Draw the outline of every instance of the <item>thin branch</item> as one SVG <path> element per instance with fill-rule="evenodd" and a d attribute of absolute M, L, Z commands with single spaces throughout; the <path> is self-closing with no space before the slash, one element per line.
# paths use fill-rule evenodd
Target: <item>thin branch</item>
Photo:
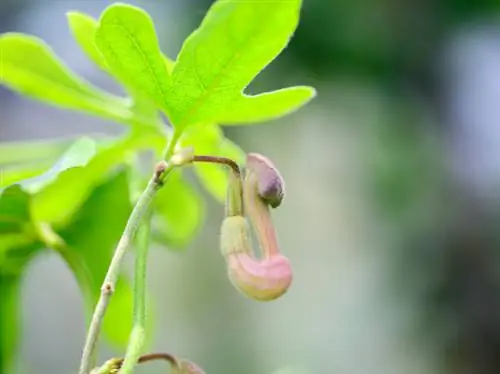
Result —
<path fill-rule="evenodd" d="M 193 162 L 203 162 L 214 163 L 229 166 L 235 174 L 236 176 L 240 176 L 241 174 L 240 168 L 236 162 L 234 160 L 224 157 L 209 156 L 203 155 L 194 155 L 193 158 Z"/>
<path fill-rule="evenodd" d="M 158 177 L 161 174 L 163 178 L 172 171 L 173 167 L 167 166 L 165 169 L 164 163 L 160 163 L 162 169 L 161 173 L 156 171 L 141 195 L 131 214 L 117 246 L 101 289 L 101 294 L 92 318 L 84 347 L 79 372 L 79 374 L 88 374 L 93 364 L 93 358 L 103 319 L 111 297 L 114 292 L 122 261 L 127 250 L 134 237 L 137 230 L 145 213 L 148 209 L 156 193 L 162 185 L 162 180 Z"/>

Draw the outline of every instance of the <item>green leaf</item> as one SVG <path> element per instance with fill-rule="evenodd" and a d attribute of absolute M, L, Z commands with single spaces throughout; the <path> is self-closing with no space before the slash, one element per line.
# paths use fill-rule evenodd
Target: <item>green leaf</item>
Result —
<path fill-rule="evenodd" d="M 128 183 L 126 172 L 122 171 L 95 189 L 68 226 L 58 233 L 66 241 L 67 248 L 60 253 L 74 273 L 84 295 L 89 319 L 99 296 L 101 287 L 115 248 L 124 228 L 132 208 L 129 198 Z M 130 284 L 125 278 L 121 277 L 106 314 L 103 326 L 111 343 L 123 348 L 126 344 L 131 325 L 132 315 L 132 298 Z"/>
<path fill-rule="evenodd" d="M 218 125 L 202 125 L 200 126 L 188 128 L 181 140 L 181 144 L 186 147 L 191 145 L 194 149 L 196 154 L 205 155 L 209 155 L 229 158 L 241 165 L 245 162 L 245 151 L 225 137 Z M 228 169 L 224 166 L 206 163 L 197 163 L 195 166 L 195 172 L 205 189 L 211 194 L 220 202 L 225 202 L 228 180 Z"/>
<path fill-rule="evenodd" d="M 104 71 L 114 76 L 113 72 L 109 67 L 106 60 L 97 47 L 95 40 L 97 31 L 99 27 L 99 22 L 89 15 L 79 12 L 72 11 L 67 13 L 68 23 L 71 31 L 75 39 L 83 50 L 93 62 L 97 65 Z M 149 99 L 134 91 L 133 84 L 129 90 L 133 100 L 132 109 L 135 113 L 143 116 L 147 118 L 154 118 L 158 116 L 158 111 L 155 105 Z M 163 58 L 167 71 L 172 71 L 174 63 L 164 55 Z M 116 75 L 115 78 L 120 81 L 120 75 Z"/>
<path fill-rule="evenodd" d="M 0 83 L 21 94 L 43 102 L 65 108 L 87 112 L 109 119 L 121 121 L 130 117 L 131 113 L 127 107 L 127 100 L 114 96 L 95 87 L 69 70 L 67 66 L 57 58 L 51 48 L 41 40 L 35 37 L 18 33 L 7 33 L 0 36 L 0 48 L 2 55 L 0 62 Z"/>
<path fill-rule="evenodd" d="M 19 185 L 13 185 L 0 191 L 0 233 L 11 232 L 23 232 L 25 223 L 30 221 L 29 201 L 30 197 Z"/>
<path fill-rule="evenodd" d="M 30 200 L 30 196 L 18 185 L 14 185 L 0 190 L 0 273 L 3 272 L 15 273 L 19 272 L 29 258 L 37 249 L 38 237 L 34 226 L 31 221 L 31 213 L 29 208 Z"/>
<path fill-rule="evenodd" d="M 11 164 L 17 164 L 25 162 L 29 162 L 45 160 L 53 160 L 60 156 L 72 143 L 74 139 L 65 138 L 61 139 L 18 141 L 4 142 L 0 144 L 0 165 Z M 5 183 L 1 178 L 0 180 L 0 185 Z M 2 178 L 4 176 L 2 171 Z"/>
<path fill-rule="evenodd" d="M 119 165 L 124 163 L 130 152 L 151 146 L 157 137 L 132 137 L 128 137 L 97 145 L 95 141 L 88 138 L 83 138 L 75 142 L 48 171 L 34 177 L 16 182 L 25 193 L 30 195 L 29 202 L 32 221 L 48 223 L 56 227 L 62 227 L 79 208 L 89 195 L 95 186 L 103 181 L 111 170 Z"/>
<path fill-rule="evenodd" d="M 23 181 L 19 183 L 22 186 L 24 190 L 33 194 L 42 190 L 42 189 L 55 181 L 61 173 L 69 169 L 86 165 L 95 155 L 97 151 L 96 142 L 86 136 L 73 143 L 69 148 L 49 170 L 38 176 Z"/>
<path fill-rule="evenodd" d="M 0 372 L 6 374 L 14 372 L 14 362 L 17 351 L 20 331 L 19 325 L 20 307 L 20 275 L 4 274 L 0 273 L 0 293 L 1 297 L 0 308 L 0 331 L 3 331 L 0 335 Z"/>
<path fill-rule="evenodd" d="M 203 201 L 199 195 L 190 184 L 183 179 L 180 171 L 173 174 L 158 193 L 155 199 L 155 213 L 153 221 L 153 227 L 155 234 L 155 239 L 169 247 L 181 248 L 187 245 L 193 238 L 196 234 L 202 223 L 204 218 L 204 206 Z"/>
<path fill-rule="evenodd" d="M 230 109 L 218 117 L 219 124 L 224 125 L 237 125 L 263 122 L 282 117 L 295 111 L 306 104 L 315 97 L 316 92 L 312 87 L 298 86 L 274 91 L 252 96 L 243 95 L 237 99 L 231 104 Z"/>
<path fill-rule="evenodd" d="M 144 140 L 137 137 L 126 137 L 110 144 L 101 146 L 99 150 L 95 153 L 89 148 L 80 153 L 82 146 L 76 147 L 71 151 L 78 151 L 79 163 L 61 172 L 47 185 L 33 195 L 32 206 L 32 213 L 36 221 L 46 222 L 59 227 L 64 225 L 79 208 L 96 185 L 102 182 L 110 171 L 122 164 L 129 153 L 145 146 Z"/>
<path fill-rule="evenodd" d="M 264 0 L 218 0 L 209 10 L 200 27 L 189 36 L 183 45 L 172 74 L 172 94 L 169 98 L 171 121 L 179 127 L 197 123 L 218 122 L 225 117 L 227 112 L 231 112 L 231 106 L 242 99 L 242 92 L 250 83 L 287 45 L 298 24 L 301 6 L 301 0 L 274 1 Z M 281 103 L 281 111 L 289 111 L 291 104 L 304 101 L 303 97 L 299 100 L 293 97 L 286 97 L 287 106 Z M 276 97 L 274 102 L 285 100 L 282 93 L 278 93 Z M 277 112 L 270 112 L 274 117 Z M 249 103 L 242 106 L 254 105 Z"/>
<path fill-rule="evenodd" d="M 94 63 L 104 71 L 109 72 L 109 69 L 105 59 L 100 52 L 95 43 L 95 36 L 98 26 L 97 20 L 90 16 L 81 12 L 71 11 L 66 14 L 69 26 L 73 36 L 83 50 Z"/>
<path fill-rule="evenodd" d="M 167 70 L 167 65 L 159 47 L 155 29 L 152 21 L 148 14 L 139 8 L 123 4 L 113 4 L 106 9 L 101 16 L 99 25 L 95 37 L 96 45 L 105 59 L 113 74 L 128 86 L 145 95 L 168 113 L 168 100 L 167 95 L 170 85 L 170 76 Z"/>
<path fill-rule="evenodd" d="M 25 179 L 33 178 L 43 173 L 48 170 L 52 166 L 52 162 L 44 161 L 46 162 L 40 162 L 33 164 L 25 164 L 18 166 L 3 167 L 0 180 L 0 189 L 20 182 Z"/>

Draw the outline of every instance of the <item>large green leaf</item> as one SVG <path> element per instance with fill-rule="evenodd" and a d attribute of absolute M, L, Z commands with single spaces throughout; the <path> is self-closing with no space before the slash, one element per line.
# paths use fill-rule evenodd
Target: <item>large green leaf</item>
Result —
<path fill-rule="evenodd" d="M 0 189 L 0 269 L 12 271 L 16 271 L 33 252 L 29 250 L 20 250 L 20 248 L 32 248 L 28 246 L 40 243 L 40 227 L 43 223 L 37 217 L 38 212 L 36 202 L 37 196 L 58 182 L 60 176 L 71 169 L 78 168 L 85 164 L 95 155 L 96 147 L 95 142 L 88 138 L 82 138 L 74 143 L 48 171 L 32 178 L 20 181 L 15 184 Z M 67 206 L 59 205 L 55 199 L 51 208 L 58 211 L 65 212 Z M 64 185 L 67 190 L 71 190 L 72 183 Z"/>
<path fill-rule="evenodd" d="M 87 198 L 95 186 L 103 181 L 111 170 L 119 165 L 124 163 L 130 152 L 153 146 L 156 139 L 156 135 L 144 138 L 128 136 L 109 142 L 97 144 L 94 140 L 85 137 L 75 142 L 58 160 L 49 170 L 31 178 L 16 182 L 24 194 L 29 195 L 29 203 L 32 221 L 47 223 L 57 227 L 62 227 L 73 215 Z"/>
<path fill-rule="evenodd" d="M 199 195 L 190 184 L 184 180 L 180 171 L 179 171 L 170 176 L 164 187 L 159 191 L 155 199 L 155 214 L 153 223 L 153 227 L 155 234 L 155 238 L 168 247 L 181 248 L 189 243 L 197 232 L 204 218 L 204 206 L 203 201 Z"/>
<path fill-rule="evenodd" d="M 122 164 L 128 155 L 133 151 L 153 145 L 152 141 L 148 144 L 148 138 L 130 137 L 128 136 L 117 140 L 112 143 L 99 147 L 92 157 L 86 157 L 81 164 L 61 171 L 53 181 L 34 194 L 32 200 L 32 213 L 36 221 L 46 222 L 61 228 L 79 208 L 96 185 L 102 182 L 109 171 Z"/>
<path fill-rule="evenodd" d="M 122 171 L 94 189 L 89 197 L 81 207 L 68 226 L 59 232 L 66 244 L 66 249 L 60 252 L 74 273 L 84 295 L 89 319 L 98 299 L 101 285 L 103 281 L 114 251 L 131 211 L 126 171 Z M 118 344 L 121 348 L 126 344 L 131 325 L 132 302 L 130 286 L 126 278 L 120 277 L 116 291 L 112 298 L 103 326 L 111 343 Z"/>
<path fill-rule="evenodd" d="M 168 113 L 168 100 L 167 96 L 171 79 L 167 69 L 166 63 L 159 47 L 153 22 L 148 14 L 139 8 L 123 4 L 113 4 L 102 13 L 98 28 L 95 34 L 95 42 L 112 73 L 128 86 L 145 95 Z"/>
<path fill-rule="evenodd" d="M 254 118 L 260 121 L 286 113 L 301 105 L 314 95 L 314 90 L 310 88 L 293 88 L 292 91 L 278 92 L 266 97 L 250 98 L 241 93 L 256 76 L 263 69 L 285 48 L 298 24 L 301 6 L 301 0 L 274 1 L 262 0 L 219 0 L 209 10 L 200 27 L 189 36 L 183 45 L 172 74 L 172 93 L 169 97 L 170 115 L 173 123 L 181 127 L 191 124 L 223 121 L 248 122 Z M 256 102 L 264 105 L 263 114 L 259 115 L 250 112 L 256 108 Z M 237 105 L 249 118 L 243 114 L 237 115 L 232 111 L 232 105 Z"/>
<path fill-rule="evenodd" d="M 23 181 L 19 183 L 23 188 L 26 191 L 33 194 L 38 192 L 52 183 L 58 178 L 61 173 L 69 169 L 84 166 L 96 155 L 97 149 L 95 141 L 87 137 L 83 137 L 72 144 L 69 148 L 57 161 L 51 168 L 44 173 L 40 175 Z"/>
<path fill-rule="evenodd" d="M 131 113 L 127 106 L 127 100 L 114 96 L 95 87 L 74 73 L 61 61 L 55 55 L 51 48 L 41 40 L 36 37 L 17 33 L 7 33 L 0 36 L 0 49 L 1 53 L 0 66 L 0 83 L 9 87 L 13 90 L 24 95 L 43 102 L 65 108 L 87 112 L 109 119 L 121 121 L 130 117 Z"/>
<path fill-rule="evenodd" d="M 245 159 L 245 152 L 238 146 L 225 137 L 218 125 L 202 125 L 188 128 L 181 140 L 181 144 L 186 147 L 192 146 L 196 154 L 201 155 L 209 155 L 230 158 L 240 165 L 244 163 Z M 224 166 L 207 163 L 197 163 L 195 166 L 195 172 L 205 189 L 215 197 L 220 202 L 225 201 L 228 182 L 228 168 Z"/>

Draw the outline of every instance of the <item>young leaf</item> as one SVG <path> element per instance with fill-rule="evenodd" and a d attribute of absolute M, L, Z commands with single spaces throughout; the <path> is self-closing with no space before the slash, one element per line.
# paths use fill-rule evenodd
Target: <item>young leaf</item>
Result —
<path fill-rule="evenodd" d="M 95 40 L 97 31 L 99 26 L 99 22 L 89 15 L 79 12 L 72 11 L 67 13 L 68 23 L 71 31 L 75 39 L 83 50 L 93 62 L 97 65 L 104 71 L 115 77 L 119 82 L 120 78 L 119 75 L 115 75 L 108 65 L 106 60 L 97 47 Z M 152 101 L 135 91 L 133 86 L 127 89 L 132 97 L 133 103 L 131 107 L 134 114 L 139 115 L 147 119 L 151 118 L 150 122 L 158 120 L 158 110 Z M 167 70 L 173 69 L 173 62 L 163 55 Z"/>
<path fill-rule="evenodd" d="M 99 66 L 102 70 L 112 74 L 107 64 L 105 59 L 97 47 L 95 41 L 95 36 L 100 23 L 91 16 L 81 12 L 72 11 L 67 13 L 68 23 L 73 36 L 85 53 L 89 56 L 91 60 Z M 168 72 L 173 71 L 174 61 L 163 55 L 163 59 Z"/>
<path fill-rule="evenodd" d="M 152 143 L 144 143 L 145 140 L 138 137 L 128 137 L 118 140 L 108 145 L 103 145 L 91 156 L 89 149 L 82 153 L 80 147 L 75 147 L 63 157 L 69 157 L 68 153 L 79 151 L 71 156 L 79 163 L 71 164 L 72 168 L 58 169 L 59 173 L 40 189 L 32 196 L 32 212 L 34 220 L 49 223 L 56 226 L 63 226 L 80 207 L 94 187 L 105 179 L 110 170 L 124 163 L 124 159 L 130 152 L 150 146 Z M 40 176 L 39 179 L 44 180 L 45 176 Z"/>
<path fill-rule="evenodd" d="M 180 172 L 177 172 L 171 176 L 166 184 L 158 193 L 155 200 L 155 214 L 153 222 L 153 226 L 156 240 L 169 247 L 181 248 L 188 244 L 196 233 L 204 219 L 204 206 L 203 201 L 193 187 L 184 180 Z"/>
<path fill-rule="evenodd" d="M 203 155 L 204 154 L 230 158 L 241 165 L 245 160 L 245 152 L 238 146 L 224 136 L 218 125 L 202 125 L 188 129 L 181 140 L 182 146 L 192 146 L 197 154 Z M 205 189 L 215 197 L 220 202 L 225 202 L 228 179 L 228 168 L 223 166 L 205 163 L 199 163 L 195 165 L 195 172 Z"/>
<path fill-rule="evenodd" d="M 231 112 L 231 105 L 242 100 L 243 109 L 254 104 L 246 101 L 250 99 L 242 96 L 242 92 L 255 77 L 262 70 L 285 48 L 299 21 L 301 0 L 272 1 L 264 0 L 219 0 L 209 10 L 200 27 L 189 36 L 182 47 L 172 74 L 172 94 L 169 98 L 171 121 L 176 125 L 181 127 L 197 123 L 218 122 L 222 119 L 232 119 L 226 112 Z M 279 110 L 273 111 L 266 107 L 267 114 L 257 118 L 261 120 L 270 114 L 274 117 L 279 113 L 283 113 L 304 102 L 308 94 L 300 93 L 300 100 L 294 97 L 286 97 L 281 93 L 274 94 L 274 103 L 281 101 Z M 245 119 L 233 116 L 236 120 L 241 121 Z"/>
<path fill-rule="evenodd" d="M 86 165 L 96 154 L 96 144 L 91 138 L 84 137 L 73 143 L 69 148 L 48 171 L 38 176 L 23 181 L 19 183 L 23 188 L 24 190 L 33 194 L 42 190 L 43 188 L 52 183 L 58 178 L 59 174 L 65 170 Z"/>
<path fill-rule="evenodd" d="M 129 5 L 121 4 L 113 4 L 106 9 L 101 16 L 99 25 L 95 37 L 96 44 L 113 74 L 128 86 L 145 95 L 168 113 L 167 96 L 171 79 L 163 56 L 159 47 L 153 22 L 147 13 L 140 9 Z"/>
<path fill-rule="evenodd" d="M 67 227 L 58 233 L 66 241 L 67 249 L 60 253 L 72 270 L 84 294 L 89 318 L 99 297 L 100 289 L 116 245 L 120 237 L 132 208 L 129 198 L 128 183 L 126 172 L 120 172 L 96 188 Z M 132 303 L 130 285 L 123 277 L 119 280 L 117 288 L 105 317 L 104 328 L 111 343 L 124 347 L 127 341 L 131 325 Z"/>
<path fill-rule="evenodd" d="M 0 49 L 1 53 L 0 66 L 0 83 L 24 95 L 43 102 L 65 108 L 87 112 L 106 118 L 120 121 L 129 118 L 131 114 L 124 99 L 114 96 L 95 87 L 69 70 L 55 55 L 50 47 L 37 37 L 16 33 L 7 33 L 0 36 Z"/>
<path fill-rule="evenodd" d="M 242 95 L 231 104 L 230 108 L 218 117 L 218 121 L 220 125 L 236 125 L 256 123 L 272 120 L 294 112 L 314 98 L 316 93 L 312 87 L 298 86 L 283 89 L 252 96 Z"/>

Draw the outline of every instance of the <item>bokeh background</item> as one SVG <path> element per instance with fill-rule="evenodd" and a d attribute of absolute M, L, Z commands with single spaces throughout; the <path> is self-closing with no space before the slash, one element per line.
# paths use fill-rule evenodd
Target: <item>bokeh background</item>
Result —
<path fill-rule="evenodd" d="M 242 298 L 230 285 L 221 266 L 217 240 L 223 209 L 208 196 L 209 218 L 203 230 L 183 254 L 157 248 L 151 250 L 149 284 L 154 303 L 155 334 L 153 348 L 191 358 L 210 373 L 229 374 L 487 374 L 500 373 L 500 205 L 500 2 L 493 0 L 379 0 L 304 0 L 302 20 L 289 48 L 248 88 L 253 93 L 299 84 L 314 85 L 319 95 L 309 106 L 284 119 L 262 126 L 232 128 L 225 133 L 247 151 L 263 152 L 276 162 L 287 182 L 288 199 L 274 214 L 284 252 L 293 260 L 296 281 L 287 296 L 272 303 L 260 304 Z M 68 268 L 56 255 L 48 252 L 31 263 L 23 285 L 22 344 L 18 360 L 18 374 L 60 374 L 75 372 L 85 334 L 82 297 Z M 80 10 L 97 17 L 110 2 L 102 0 L 1 0 L 0 5 L 0 32 L 13 31 L 35 34 L 51 44 L 58 55 L 83 77 L 114 92 L 118 88 L 90 63 L 70 36 L 64 13 L 69 10 Z M 2 141 L 121 131 L 119 126 L 79 114 L 67 112 L 23 99 L 0 87 L 0 133 Z M 184 38 L 198 25 L 212 0 L 126 1 L 148 10 L 156 23 L 164 52 L 175 58 Z M 137 373 L 165 373 L 164 363 L 140 366 Z M 111 347 L 103 346 L 102 358 L 119 353 Z"/>

